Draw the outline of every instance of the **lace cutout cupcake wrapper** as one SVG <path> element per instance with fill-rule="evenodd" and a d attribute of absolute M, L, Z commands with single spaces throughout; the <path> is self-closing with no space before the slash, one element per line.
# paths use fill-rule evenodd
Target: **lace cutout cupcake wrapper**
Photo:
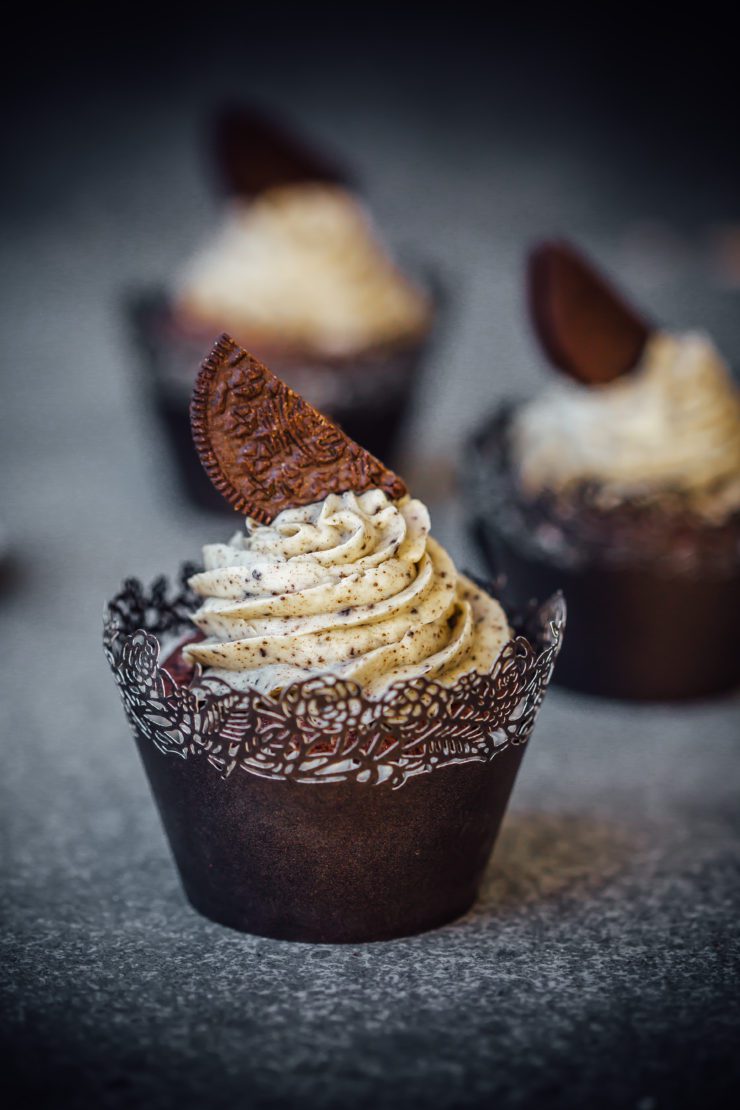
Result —
<path fill-rule="evenodd" d="M 559 593 L 529 614 L 529 638 L 519 634 L 506 645 L 489 674 L 468 673 L 450 687 L 424 677 L 394 684 L 381 697 L 368 697 L 358 685 L 328 673 L 291 685 L 276 698 L 256 691 L 236 691 L 197 675 L 197 685 L 179 686 L 160 664 L 160 635 L 185 632 L 196 600 L 185 584 L 194 567 L 186 565 L 181 571 L 179 591 L 170 596 L 165 578 L 158 578 L 146 591 L 138 580 L 128 579 L 108 607 L 104 630 L 104 647 L 132 728 L 164 754 L 187 760 L 202 756 L 226 779 L 236 768 L 264 778 L 309 783 L 356 781 L 369 784 L 387 782 L 396 789 L 413 777 L 456 764 L 490 761 L 511 745 L 524 744 L 530 736 L 561 645 L 565 622 L 565 602 Z"/>

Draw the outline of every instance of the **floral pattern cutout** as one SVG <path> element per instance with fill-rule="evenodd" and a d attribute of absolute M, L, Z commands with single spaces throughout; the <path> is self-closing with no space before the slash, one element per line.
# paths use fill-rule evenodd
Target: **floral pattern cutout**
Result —
<path fill-rule="evenodd" d="M 395 684 L 379 697 L 370 697 L 356 684 L 327 673 L 289 686 L 277 698 L 255 691 L 236 691 L 197 673 L 189 685 L 178 685 L 160 663 L 160 634 L 186 633 L 195 600 L 184 583 L 194 569 L 188 565 L 182 570 L 180 591 L 168 600 L 166 580 L 158 578 L 147 592 L 136 579 L 129 579 L 109 606 L 104 631 L 104 647 L 133 730 L 164 754 L 190 759 L 202 756 L 225 778 L 237 768 L 265 778 L 310 783 L 354 781 L 371 784 L 387 782 L 396 789 L 415 776 L 454 764 L 489 761 L 510 746 L 528 741 L 560 648 L 565 624 L 565 603 L 559 594 L 529 614 L 529 638 L 519 634 L 506 645 L 489 674 L 468 673 L 450 687 L 424 677 Z"/>

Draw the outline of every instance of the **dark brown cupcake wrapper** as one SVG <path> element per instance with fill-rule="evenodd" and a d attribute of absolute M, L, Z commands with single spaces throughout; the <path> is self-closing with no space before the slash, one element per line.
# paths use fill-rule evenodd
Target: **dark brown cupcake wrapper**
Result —
<path fill-rule="evenodd" d="M 388 939 L 439 926 L 465 912 L 474 900 L 561 644 L 566 613 L 560 596 L 530 614 L 533 642 L 519 635 L 509 644 L 490 675 L 465 677 L 448 689 L 424 678 L 397 687 L 384 698 L 370 699 L 356 685 L 324 676 L 291 686 L 277 699 L 251 692 L 212 692 L 176 684 L 159 664 L 160 636 L 181 632 L 194 602 L 186 589 L 170 600 L 162 578 L 148 592 L 132 579 L 110 604 L 103 642 L 188 896 L 195 908 L 214 920 L 237 929 L 271 937 L 314 942 L 358 942 Z"/>

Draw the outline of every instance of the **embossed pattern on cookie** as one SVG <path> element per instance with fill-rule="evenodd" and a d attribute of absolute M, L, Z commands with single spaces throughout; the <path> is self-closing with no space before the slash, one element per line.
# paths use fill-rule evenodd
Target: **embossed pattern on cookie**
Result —
<path fill-rule="evenodd" d="M 226 334 L 220 336 L 198 375 L 191 404 L 191 423 L 194 441 L 202 463 L 215 487 L 233 507 L 263 524 L 269 523 L 284 509 L 314 503 L 330 494 L 379 488 L 395 500 L 407 494 L 404 482 L 288 387 Z"/>

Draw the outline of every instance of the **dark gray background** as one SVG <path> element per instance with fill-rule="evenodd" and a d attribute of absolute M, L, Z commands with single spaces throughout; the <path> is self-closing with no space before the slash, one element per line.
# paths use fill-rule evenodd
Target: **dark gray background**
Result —
<path fill-rule="evenodd" d="M 6 101 L 2 244 L 1 524 L 11 561 L 0 588 L 3 708 L 3 983 L 4 1077 L 50 1106 L 620 1106 L 642 1109 L 722 1103 L 738 1092 L 738 700 L 679 707 L 630 707 L 551 692 L 532 742 L 480 904 L 465 920 L 427 936 L 383 945 L 336 948 L 290 945 L 240 936 L 200 920 L 185 904 L 99 645 L 102 605 L 125 575 L 167 572 L 228 531 L 228 522 L 200 515 L 178 499 L 156 423 L 140 397 L 121 307 L 123 294 L 145 281 L 168 281 L 218 213 L 200 144 L 209 108 L 223 96 L 243 95 L 282 108 L 355 166 L 381 224 L 395 244 L 439 266 L 451 294 L 450 310 L 408 429 L 406 472 L 432 509 L 436 532 L 462 565 L 476 566 L 449 483 L 466 432 L 501 395 L 536 389 L 546 376 L 525 330 L 520 298 L 521 252 L 537 234 L 568 233 L 597 253 L 661 321 L 708 328 L 734 363 L 740 361 L 736 248 L 740 217 L 731 70 L 721 27 L 705 39 L 672 23 L 649 39 L 606 25 L 483 26 L 463 17 L 400 23 L 396 15 L 354 13 L 351 29 L 337 17 L 226 20 L 204 10 L 195 32 L 162 25 L 133 10 L 40 39 L 29 32 Z"/>

